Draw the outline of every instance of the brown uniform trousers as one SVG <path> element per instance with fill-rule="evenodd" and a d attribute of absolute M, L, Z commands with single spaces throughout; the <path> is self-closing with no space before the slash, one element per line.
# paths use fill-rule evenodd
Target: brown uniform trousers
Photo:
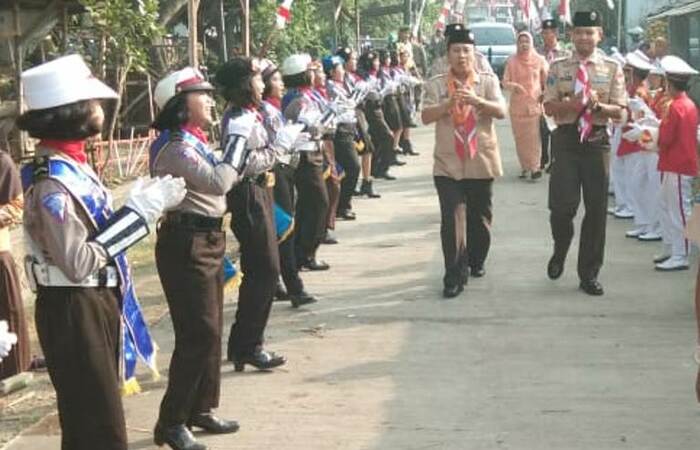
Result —
<path fill-rule="evenodd" d="M 382 109 L 382 103 L 380 100 L 368 99 L 365 102 L 365 116 L 369 126 L 369 131 L 374 148 L 372 166 L 372 175 L 382 175 L 388 170 L 391 164 L 395 159 L 393 144 L 393 135 L 389 127 L 386 122 Z"/>
<path fill-rule="evenodd" d="M 326 229 L 327 212 L 329 207 L 329 198 L 326 185 L 323 176 L 323 168 L 320 163 L 308 162 L 306 154 L 302 154 L 301 162 L 296 172 L 295 180 L 298 197 L 295 219 L 296 227 L 296 256 L 298 261 L 303 261 L 310 258 L 314 258 L 319 245 L 324 236 Z"/>
<path fill-rule="evenodd" d="M 454 286 L 466 283 L 470 267 L 480 268 L 484 265 L 490 246 L 490 227 L 492 219 L 492 189 L 493 179 L 467 179 L 457 180 L 443 176 L 435 176 L 434 180 L 439 198 L 441 214 L 441 237 L 445 268 L 445 274 L 443 280 L 445 286 Z"/>
<path fill-rule="evenodd" d="M 272 204 L 272 194 L 261 179 L 257 182 L 245 180 L 234 187 L 227 196 L 228 207 L 232 214 L 231 227 L 240 245 L 240 259 L 243 278 L 239 291 L 238 303 L 235 320 L 231 327 L 228 340 L 227 353 L 228 360 L 234 360 L 238 356 L 246 356 L 252 354 L 258 346 L 262 346 L 264 339 L 264 333 L 268 320 L 280 270 L 280 260 Z"/>
<path fill-rule="evenodd" d="M 195 414 L 209 411 L 219 405 L 223 296 L 223 258 L 225 250 L 225 234 L 221 229 L 221 224 L 216 225 L 216 219 L 208 219 L 209 223 L 205 223 L 204 217 L 192 214 L 183 216 L 183 220 L 176 220 L 179 216 L 170 216 L 159 227 L 155 253 L 158 272 L 168 304 L 175 334 L 175 347 L 170 363 L 168 386 L 160 407 L 159 423 L 164 426 L 184 424 Z M 185 222 L 184 218 L 202 218 L 202 223 L 192 220 Z"/>
<path fill-rule="evenodd" d="M 334 139 L 335 158 L 345 172 L 345 176 L 341 182 L 341 187 L 338 210 L 343 211 L 352 209 L 351 201 L 358 179 L 360 172 L 360 164 L 358 155 L 355 149 L 355 140 L 356 128 L 354 124 L 339 124 L 336 131 Z"/>
<path fill-rule="evenodd" d="M 21 287 L 12 253 L 0 251 L 0 318 L 8 321 L 9 330 L 17 335 L 18 341 L 7 356 L 0 363 L 0 380 L 27 370 L 30 364 L 30 344 L 21 292 Z"/>
<path fill-rule="evenodd" d="M 592 135 L 599 137 L 600 141 L 580 143 L 579 134 L 575 125 L 561 125 L 552 133 L 552 143 L 553 159 L 549 189 L 550 224 L 554 241 L 554 256 L 563 262 L 569 249 L 574 233 L 573 221 L 582 198 L 585 209 L 579 241 L 578 274 L 581 280 L 596 279 L 603 263 L 606 229 L 608 192 L 608 169 L 609 147 L 604 127 L 595 126 Z"/>
<path fill-rule="evenodd" d="M 38 287 L 35 315 L 38 336 L 45 356 L 49 375 L 56 390 L 58 411 L 62 432 L 62 450 L 127 450 L 127 436 L 119 386 L 118 359 L 120 340 L 120 314 L 119 295 L 116 288 Z"/>
<path fill-rule="evenodd" d="M 282 277 L 288 293 L 293 294 L 299 294 L 304 290 L 304 286 L 298 272 L 297 262 L 294 245 L 296 230 L 292 230 L 285 240 L 279 244 L 280 264 L 280 269 Z M 275 185 L 273 189 L 274 195 L 274 199 L 278 206 L 293 216 L 295 209 L 295 189 L 294 185 L 295 169 L 289 165 L 277 164 L 274 169 L 275 179 Z"/>

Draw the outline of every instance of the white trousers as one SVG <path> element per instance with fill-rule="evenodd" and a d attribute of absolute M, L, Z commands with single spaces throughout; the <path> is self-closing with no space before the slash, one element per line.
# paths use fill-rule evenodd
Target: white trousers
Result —
<path fill-rule="evenodd" d="M 662 172 L 662 178 L 659 198 L 660 210 L 660 222 L 663 241 L 666 248 L 670 247 L 672 256 L 678 256 L 687 257 L 689 252 L 689 242 L 685 239 L 684 232 L 686 224 L 691 212 L 692 189 L 692 177 L 670 172 Z"/>
<path fill-rule="evenodd" d="M 619 156 L 611 151 L 611 165 L 610 170 L 613 186 L 616 207 L 626 207 L 632 209 L 632 203 L 629 197 L 626 180 L 627 176 L 627 168 L 629 155 Z"/>
<path fill-rule="evenodd" d="M 645 227 L 647 232 L 655 231 L 658 227 L 658 215 L 659 207 L 658 202 L 661 183 L 661 175 L 657 168 L 658 164 L 658 153 L 641 151 L 633 153 L 625 156 L 626 162 L 625 191 L 631 207 L 634 212 L 634 223 L 639 227 Z"/>

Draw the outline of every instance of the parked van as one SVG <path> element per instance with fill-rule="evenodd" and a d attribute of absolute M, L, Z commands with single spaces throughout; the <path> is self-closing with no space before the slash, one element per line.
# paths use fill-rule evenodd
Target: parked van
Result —
<path fill-rule="evenodd" d="M 474 33 L 477 50 L 487 56 L 492 67 L 498 76 L 502 78 L 507 58 L 516 53 L 517 49 L 516 40 L 516 34 L 512 25 L 507 23 L 493 22 L 479 22 L 470 24 L 470 29 Z"/>

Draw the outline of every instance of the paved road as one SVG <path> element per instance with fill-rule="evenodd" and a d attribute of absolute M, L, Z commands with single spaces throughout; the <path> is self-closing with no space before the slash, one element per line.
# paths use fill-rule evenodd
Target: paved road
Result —
<path fill-rule="evenodd" d="M 493 245 L 485 279 L 471 280 L 464 294 L 453 300 L 441 299 L 442 258 L 439 246 L 439 213 L 431 175 L 432 129 L 418 129 L 414 138 L 422 156 L 411 158 L 409 165 L 395 171 L 401 180 L 379 184 L 382 200 L 356 200 L 357 223 L 339 223 L 337 233 L 342 245 L 324 247 L 320 255 L 334 267 L 329 273 L 303 274 L 310 290 L 322 297 L 322 301 L 302 311 L 276 303 L 268 334 L 268 348 L 284 352 L 290 361 L 283 371 L 235 374 L 229 364 L 224 367 L 220 415 L 240 420 L 242 427 L 238 435 L 201 438 L 213 449 L 535 449 L 654 449 L 698 449 L 700 412 L 694 400 L 692 293 L 693 273 L 655 274 L 650 259 L 656 249 L 655 244 L 641 244 L 622 237 L 629 223 L 610 218 L 606 262 L 601 278 L 607 292 L 603 298 L 591 298 L 577 291 L 575 248 L 569 256 L 567 270 L 560 281 L 550 282 L 544 272 L 551 248 L 546 203 L 547 180 L 530 184 L 516 179 L 518 169 L 507 122 L 500 123 L 499 130 L 507 175 L 495 185 L 495 216 Z M 146 383 L 146 393 L 125 400 L 132 449 L 154 449 L 150 435 L 165 382 Z M 57 449 L 56 418 L 49 418 L 8 447 L 12 450 Z M 154 328 L 164 368 L 174 340 L 167 317 Z M 229 325 L 236 307 L 226 303 L 226 318 Z"/>

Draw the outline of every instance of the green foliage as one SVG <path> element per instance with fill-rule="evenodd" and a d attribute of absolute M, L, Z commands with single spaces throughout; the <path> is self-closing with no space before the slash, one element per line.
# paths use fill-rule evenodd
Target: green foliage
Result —
<path fill-rule="evenodd" d="M 149 56 L 148 51 L 154 40 L 163 34 L 163 30 L 158 24 L 158 0 L 81 0 L 88 11 L 88 17 L 98 36 L 103 35 L 106 39 L 106 52 L 105 56 L 108 65 L 125 65 L 137 71 L 144 72 L 149 65 Z"/>

